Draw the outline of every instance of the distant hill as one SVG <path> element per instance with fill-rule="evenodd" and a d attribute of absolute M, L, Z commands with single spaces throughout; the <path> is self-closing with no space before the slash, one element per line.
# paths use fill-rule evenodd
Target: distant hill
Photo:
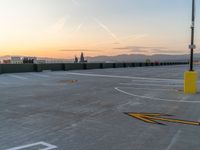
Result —
<path fill-rule="evenodd" d="M 153 62 L 154 61 L 188 61 L 190 57 L 188 57 L 190 56 L 185 54 L 183 55 L 170 55 L 160 54 L 148 56 L 146 55 L 142 55 L 133 54 L 129 55 L 125 55 L 111 56 L 103 56 L 91 57 L 87 57 L 87 60 L 90 62 L 144 62 L 148 59 L 149 59 Z M 200 61 L 200 53 L 196 53 L 194 59 L 196 61 Z"/>
<path fill-rule="evenodd" d="M 148 59 L 150 59 L 152 62 L 157 61 L 188 61 L 190 57 L 188 57 L 190 56 L 185 54 L 181 55 L 171 55 L 159 54 L 148 56 L 149 55 L 145 55 L 135 54 L 127 55 L 123 54 L 125 55 L 109 56 L 103 56 L 91 57 L 87 57 L 85 58 L 89 61 L 87 62 L 144 62 Z M 48 61 L 53 60 L 62 60 L 66 62 L 72 62 L 75 60 L 71 59 L 62 59 L 54 58 L 42 57 L 38 57 L 38 59 L 43 59 Z M 194 60 L 196 61 L 200 61 L 200 53 L 196 53 L 194 56 Z M 10 59 L 11 56 L 7 55 L 5 56 L 0 56 L 0 61 L 3 60 Z M 25 57 L 23 56 L 18 56 L 21 57 Z"/>

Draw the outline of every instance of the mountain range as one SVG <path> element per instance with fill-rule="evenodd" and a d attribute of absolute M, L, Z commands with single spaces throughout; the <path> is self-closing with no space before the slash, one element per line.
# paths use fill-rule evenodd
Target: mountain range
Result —
<path fill-rule="evenodd" d="M 158 61 L 188 61 L 190 58 L 189 54 L 175 55 L 158 54 L 154 55 L 150 55 L 132 54 L 128 55 L 124 54 L 123 55 L 111 56 L 101 56 L 91 57 L 87 57 L 85 58 L 89 61 L 87 62 L 145 62 L 146 60 L 150 60 L 151 62 Z M 49 60 L 64 60 L 66 62 L 72 62 L 75 60 L 71 59 L 63 59 L 43 57 L 38 57 L 38 59 Z M 196 61 L 200 61 L 200 53 L 196 53 L 195 55 L 194 53 L 194 60 Z M 11 56 L 9 55 L 5 55 L 7 56 L 0 56 L 0 61 L 3 60 L 10 59 Z M 25 57 L 23 56 L 18 56 L 21 57 Z"/>
<path fill-rule="evenodd" d="M 162 54 L 150 55 L 145 55 L 135 54 L 127 55 L 123 54 L 125 55 L 109 56 L 103 56 L 91 57 L 87 57 L 87 60 L 90 62 L 145 62 L 146 60 L 150 60 L 151 62 L 158 61 L 188 61 L 190 58 L 189 54 L 177 55 L 170 55 Z M 194 56 L 194 60 L 196 61 L 200 61 L 200 53 L 196 53 Z"/>

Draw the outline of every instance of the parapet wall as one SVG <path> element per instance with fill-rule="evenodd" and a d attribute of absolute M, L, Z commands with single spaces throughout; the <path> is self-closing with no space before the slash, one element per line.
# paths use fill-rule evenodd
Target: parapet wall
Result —
<path fill-rule="evenodd" d="M 0 74 L 7 73 L 13 73 L 32 72 L 41 72 L 46 70 L 57 71 L 63 71 L 78 70 L 95 69 L 99 69 L 118 68 L 137 67 L 145 67 L 158 66 L 177 65 L 181 65 L 190 64 L 187 62 L 162 62 L 160 63 L 76 63 L 56 64 L 0 64 Z"/>

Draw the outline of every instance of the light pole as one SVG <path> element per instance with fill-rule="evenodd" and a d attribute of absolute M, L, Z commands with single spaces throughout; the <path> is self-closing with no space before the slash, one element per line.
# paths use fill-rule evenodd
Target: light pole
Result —
<path fill-rule="evenodd" d="M 195 70 L 194 72 L 193 65 L 194 58 L 193 60 L 194 50 L 196 47 L 194 43 L 194 38 L 195 22 L 195 0 L 192 0 L 192 17 L 191 34 L 191 42 L 189 46 L 190 50 L 191 50 L 190 59 L 190 70 L 185 72 L 184 75 L 184 93 L 187 94 L 196 94 L 198 89 L 197 90 L 198 85 L 197 87 L 198 79 L 198 74 Z"/>
<path fill-rule="evenodd" d="M 189 47 L 191 49 L 190 60 L 190 71 L 194 71 L 193 68 L 193 62 L 194 58 L 193 60 L 194 50 L 196 47 L 194 43 L 194 36 L 195 22 L 195 0 L 192 0 L 192 18 L 191 33 L 191 43 Z"/>

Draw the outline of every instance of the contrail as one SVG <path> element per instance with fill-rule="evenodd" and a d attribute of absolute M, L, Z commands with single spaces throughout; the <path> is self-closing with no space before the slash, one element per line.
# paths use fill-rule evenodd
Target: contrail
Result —
<path fill-rule="evenodd" d="M 56 34 L 56 33 L 60 33 L 62 31 L 64 31 L 62 30 L 66 27 L 65 26 L 67 20 L 66 17 L 61 17 L 63 18 L 58 19 L 58 21 L 52 25 L 48 27 L 47 28 L 45 31 L 45 33 Z"/>
<path fill-rule="evenodd" d="M 81 22 L 77 27 L 76 26 L 72 32 L 77 32 L 82 28 L 85 23 L 86 17 L 85 17 L 83 21 L 82 20 L 82 24 Z"/>
<path fill-rule="evenodd" d="M 117 36 L 104 24 L 99 20 L 97 18 L 93 18 L 94 21 L 103 29 L 110 35 L 111 35 L 111 36 L 115 41 L 119 42 L 119 40 Z"/>
<path fill-rule="evenodd" d="M 122 38 L 125 40 L 132 39 L 136 40 L 148 37 L 148 34 L 134 34 L 136 35 L 132 35 L 127 37 Z"/>
<path fill-rule="evenodd" d="M 85 23 L 83 23 L 79 24 L 75 29 L 74 32 L 76 32 L 80 30 L 84 24 Z"/>
<path fill-rule="evenodd" d="M 125 41 L 130 40 L 136 40 L 148 37 L 148 34 L 133 34 L 135 35 L 130 35 L 125 37 L 119 38 L 118 37 L 118 41 L 116 41 L 113 43 L 112 41 L 108 41 L 98 42 L 92 44 L 93 46 L 105 44 L 112 44 L 110 43 L 115 44 L 123 44 Z M 121 42 L 118 42 L 119 41 Z"/>
<path fill-rule="evenodd" d="M 79 6 L 80 6 L 80 3 L 79 2 L 75 0 L 70 0 L 72 1 L 74 5 Z"/>

